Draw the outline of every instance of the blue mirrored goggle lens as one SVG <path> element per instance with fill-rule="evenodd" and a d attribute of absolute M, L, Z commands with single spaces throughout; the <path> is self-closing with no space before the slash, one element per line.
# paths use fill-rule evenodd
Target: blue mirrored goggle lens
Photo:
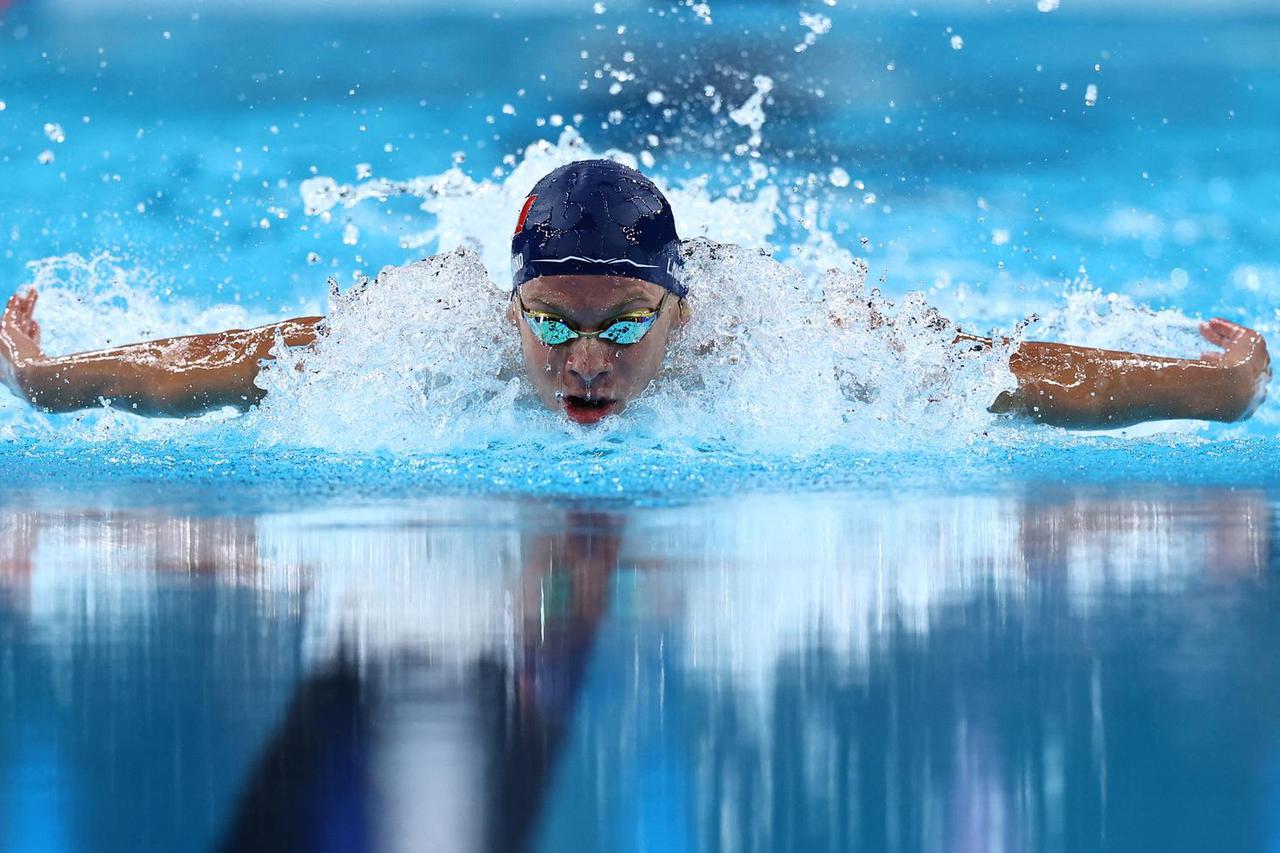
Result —
<path fill-rule="evenodd" d="M 628 345 L 638 343 L 650 329 L 657 315 L 651 315 L 646 317 L 620 320 L 613 323 L 600 333 L 598 337 L 620 345 Z"/>
<path fill-rule="evenodd" d="M 538 340 L 547 345 L 553 346 L 565 343 L 578 336 L 564 321 L 555 318 L 537 315 L 525 314 L 526 320 L 532 332 Z"/>
<path fill-rule="evenodd" d="M 562 320 L 551 316 L 525 313 L 525 319 L 534 335 L 542 343 L 551 346 L 563 344 L 581 335 Z M 619 345 L 631 345 L 639 342 L 651 328 L 656 318 L 656 313 L 648 316 L 619 320 L 613 323 L 595 336 Z"/>

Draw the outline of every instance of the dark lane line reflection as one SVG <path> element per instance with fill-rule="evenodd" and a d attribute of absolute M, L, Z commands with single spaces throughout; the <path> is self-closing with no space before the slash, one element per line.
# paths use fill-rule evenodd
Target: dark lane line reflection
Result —
<path fill-rule="evenodd" d="M 617 565 L 624 518 L 613 513 L 567 512 L 553 531 L 525 533 L 522 543 L 520 654 L 514 666 L 487 654 L 452 674 L 435 665 L 429 656 L 405 652 L 368 662 L 359 672 L 343 653 L 335 665 L 306 680 L 296 693 L 288 716 L 257 766 L 222 850 L 378 850 L 375 824 L 385 825 L 381 847 L 397 847 L 396 838 L 412 838 L 406 849 L 522 851 L 528 847 L 562 742 L 574 711 L 582 675 L 609 600 L 611 576 Z M 397 804 L 413 801 L 416 814 L 404 817 Z M 404 769 L 406 754 L 429 759 Z M 453 809 L 439 807 L 443 798 Z"/>
<path fill-rule="evenodd" d="M 155 819 L 165 801 L 227 850 L 891 849 L 920 850 L 1264 849 L 1275 842 L 1280 732 L 1280 603 L 1271 504 L 1263 493 L 1209 489 L 1130 493 L 1066 488 L 1040 494 L 909 499 L 756 497 L 688 507 L 600 512 L 510 502 L 442 500 L 388 508 L 292 513 L 243 519 L 114 512 L 0 512 L 0 723 L 46 746 L 34 752 L 0 731 L 0 825 L 44 825 L 69 837 L 120 837 Z M 55 768 L 59 796 L 15 795 L 14 772 L 35 762 Z M 120 722 L 168 711 L 170 728 L 123 737 Z M 126 769 L 152 793 L 136 808 L 116 793 Z M 93 712 L 68 715 L 55 695 L 66 686 Z"/>

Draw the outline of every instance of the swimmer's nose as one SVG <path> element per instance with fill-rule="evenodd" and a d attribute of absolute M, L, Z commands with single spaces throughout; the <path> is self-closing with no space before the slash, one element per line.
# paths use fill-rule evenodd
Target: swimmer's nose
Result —
<path fill-rule="evenodd" d="M 566 362 L 566 370 L 581 380 L 587 387 L 613 368 L 609 356 L 609 348 L 596 339 L 577 339 L 570 344 L 570 352 Z"/>

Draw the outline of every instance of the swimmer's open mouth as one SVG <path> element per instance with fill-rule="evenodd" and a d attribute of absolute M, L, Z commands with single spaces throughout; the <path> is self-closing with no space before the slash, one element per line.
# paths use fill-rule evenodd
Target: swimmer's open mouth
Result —
<path fill-rule="evenodd" d="M 576 422 L 582 424 L 595 423 L 616 409 L 618 401 L 608 398 L 590 398 L 574 395 L 564 395 L 562 399 L 562 404 L 567 415 Z"/>

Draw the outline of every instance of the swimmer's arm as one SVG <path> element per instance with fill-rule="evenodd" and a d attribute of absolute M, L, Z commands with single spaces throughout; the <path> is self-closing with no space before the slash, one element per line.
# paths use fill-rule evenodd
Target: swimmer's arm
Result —
<path fill-rule="evenodd" d="M 1015 391 L 1002 393 L 990 408 L 992 412 L 1021 414 L 1042 423 L 1077 429 L 1108 429 L 1161 419 L 1194 419 L 1229 422 L 1247 419 L 1265 399 L 1271 371 L 1265 340 L 1255 331 L 1219 318 L 1201 325 L 1201 336 L 1224 351 L 1205 352 L 1199 359 L 1179 359 L 1042 342 L 1024 342 L 1012 356 L 1009 364 L 1019 384 Z M 962 334 L 960 340 L 985 341 Z"/>
<path fill-rule="evenodd" d="M 318 317 L 299 318 L 259 328 L 171 338 L 95 351 L 55 357 L 44 355 L 39 343 L 39 327 L 33 317 L 36 293 L 32 289 L 11 299 L 0 323 L 0 381 L 36 408 L 51 412 L 65 412 L 107 405 L 140 415 L 176 417 L 196 415 L 228 406 L 245 411 L 266 393 L 254 384 L 262 359 L 269 359 L 278 335 L 290 346 L 306 346 L 316 341 Z"/>

